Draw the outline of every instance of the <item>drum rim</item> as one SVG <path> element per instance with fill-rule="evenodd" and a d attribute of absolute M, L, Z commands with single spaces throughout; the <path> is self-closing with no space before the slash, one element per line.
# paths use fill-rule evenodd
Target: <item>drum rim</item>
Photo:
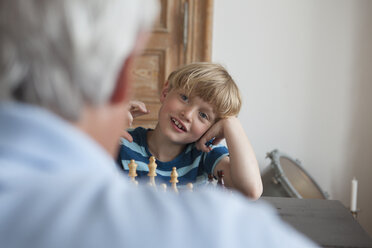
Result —
<path fill-rule="evenodd" d="M 276 149 L 268 153 L 268 157 L 272 160 L 270 164 L 274 171 L 274 175 L 275 179 L 281 183 L 291 197 L 302 198 L 303 198 L 293 186 L 289 180 L 287 178 L 284 171 L 283 170 L 280 165 L 280 159 L 281 157 L 285 158 L 289 160 L 295 164 L 304 172 L 319 191 L 324 198 L 325 199 L 329 199 L 328 194 L 324 191 L 322 189 L 318 184 L 302 166 L 300 161 L 296 159 L 294 159 L 285 153 L 282 152 L 277 149 Z"/>

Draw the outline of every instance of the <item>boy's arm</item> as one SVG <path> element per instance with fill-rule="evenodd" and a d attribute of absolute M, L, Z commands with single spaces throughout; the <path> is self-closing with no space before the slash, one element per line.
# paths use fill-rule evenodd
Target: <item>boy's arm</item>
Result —
<path fill-rule="evenodd" d="M 222 139 L 225 138 L 229 151 L 230 156 L 222 159 L 216 166 L 213 172 L 216 177 L 218 170 L 224 170 L 224 181 L 226 186 L 236 188 L 244 194 L 253 199 L 257 199 L 261 196 L 263 188 L 258 164 L 253 149 L 239 120 L 235 117 L 228 117 L 230 118 L 223 119 L 214 124 L 203 136 L 199 141 L 197 145 L 198 148 L 204 151 L 208 151 L 208 148 L 204 145 L 206 140 L 210 140 L 211 138 L 216 137 L 215 141 L 218 142 Z"/>

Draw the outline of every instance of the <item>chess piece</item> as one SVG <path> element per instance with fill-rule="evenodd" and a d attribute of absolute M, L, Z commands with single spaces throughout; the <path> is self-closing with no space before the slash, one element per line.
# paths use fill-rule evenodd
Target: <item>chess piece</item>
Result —
<path fill-rule="evenodd" d="M 211 183 L 212 183 L 214 179 L 213 174 L 208 174 L 208 182 Z"/>
<path fill-rule="evenodd" d="M 156 175 L 157 177 L 156 171 L 157 165 L 155 161 L 156 160 L 154 156 L 151 156 L 149 160 L 148 169 L 149 167 L 149 173 L 147 174 L 149 177 L 149 183 L 147 183 L 151 186 L 156 187 L 155 180 Z"/>
<path fill-rule="evenodd" d="M 209 187 L 213 186 L 214 178 L 213 174 L 208 174 L 208 185 Z"/>
<path fill-rule="evenodd" d="M 173 166 L 171 174 L 171 178 L 170 182 L 172 186 L 173 191 L 177 193 L 178 193 L 177 184 L 179 182 L 177 178 L 178 178 L 178 174 L 175 166 L 174 168 Z"/>
<path fill-rule="evenodd" d="M 128 175 L 131 179 L 131 182 L 135 184 L 136 185 L 138 185 L 138 181 L 136 181 L 135 177 L 139 175 L 136 173 L 137 163 L 136 165 L 135 160 L 132 159 L 128 165 L 129 169 L 129 171 Z"/>
<path fill-rule="evenodd" d="M 189 191 L 192 192 L 193 192 L 193 184 L 192 183 L 188 183 L 186 186 Z"/>
<path fill-rule="evenodd" d="M 163 184 L 160 184 L 160 188 L 161 188 L 163 192 L 166 192 L 167 188 L 167 185 L 165 183 L 161 183 Z"/>
<path fill-rule="evenodd" d="M 223 170 L 218 170 L 217 172 L 218 180 L 217 184 L 223 188 L 225 188 L 224 183 L 224 178 L 223 180 L 224 174 Z"/>

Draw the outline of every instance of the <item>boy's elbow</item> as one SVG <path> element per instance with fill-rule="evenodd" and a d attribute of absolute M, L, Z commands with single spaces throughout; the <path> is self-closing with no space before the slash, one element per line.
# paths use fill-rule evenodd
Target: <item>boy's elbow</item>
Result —
<path fill-rule="evenodd" d="M 263 192 L 262 186 L 261 188 L 256 190 L 251 194 L 250 198 L 254 200 L 258 200 L 261 196 Z"/>
<path fill-rule="evenodd" d="M 248 197 L 249 198 L 253 200 L 258 200 L 261 196 L 263 192 L 263 189 L 262 184 L 261 184 L 254 187 L 246 187 L 246 188 L 242 193 Z"/>

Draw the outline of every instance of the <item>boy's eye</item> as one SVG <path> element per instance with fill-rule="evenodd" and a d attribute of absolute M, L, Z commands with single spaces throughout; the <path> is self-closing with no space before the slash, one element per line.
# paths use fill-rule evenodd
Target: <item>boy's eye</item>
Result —
<path fill-rule="evenodd" d="M 188 97 L 186 95 L 182 94 L 180 94 L 181 99 L 184 101 L 188 101 Z"/>
<path fill-rule="evenodd" d="M 208 115 L 202 112 L 199 112 L 200 117 L 204 119 L 207 119 L 208 121 Z"/>

